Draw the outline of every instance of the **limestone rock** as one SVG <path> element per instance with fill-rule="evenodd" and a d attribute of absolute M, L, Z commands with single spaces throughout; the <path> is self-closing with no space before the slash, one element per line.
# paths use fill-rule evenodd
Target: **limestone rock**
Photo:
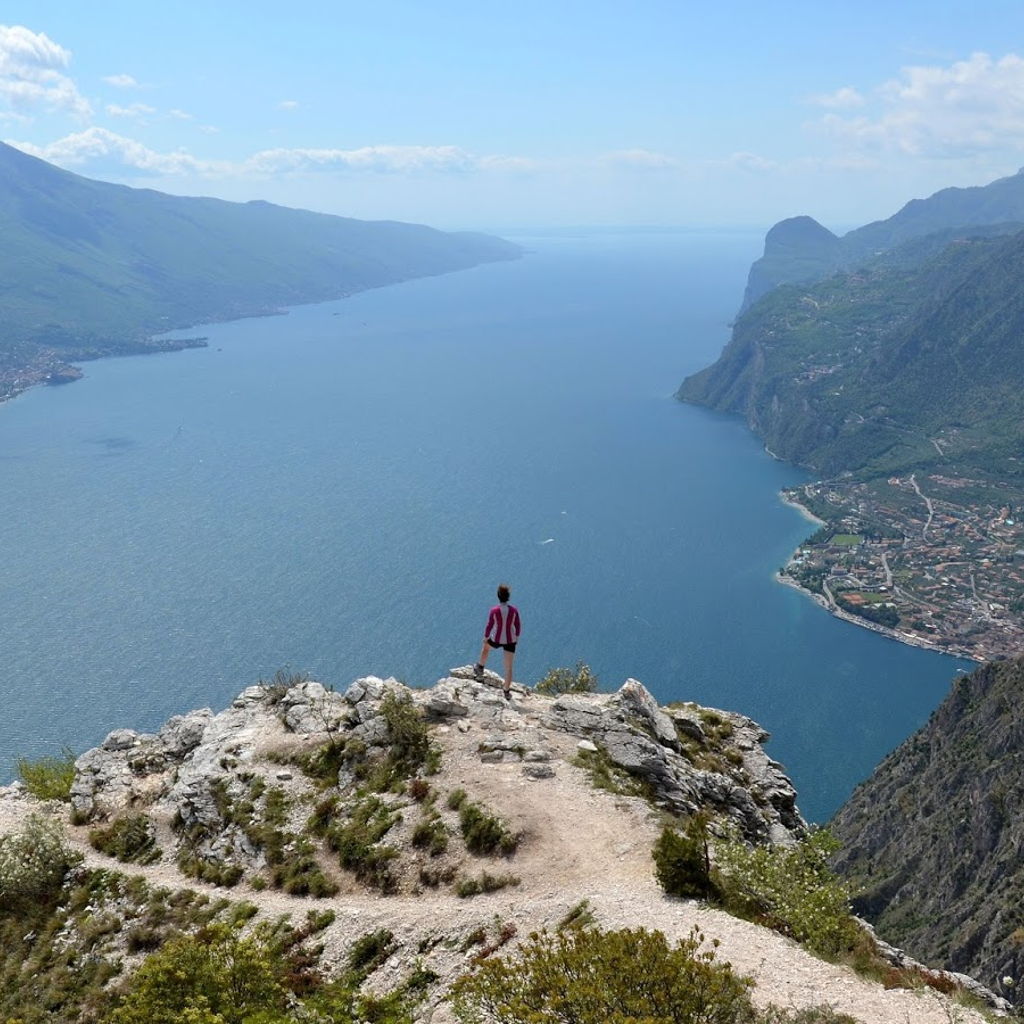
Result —
<path fill-rule="evenodd" d="M 348 692 L 344 697 L 326 689 L 320 682 L 306 681 L 290 688 L 280 700 L 285 725 L 294 733 L 307 734 L 336 731 L 346 719 L 349 713 L 346 703 Z"/>

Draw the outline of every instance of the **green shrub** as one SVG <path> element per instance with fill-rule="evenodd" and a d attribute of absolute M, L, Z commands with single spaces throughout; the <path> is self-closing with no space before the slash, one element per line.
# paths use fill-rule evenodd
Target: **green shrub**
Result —
<path fill-rule="evenodd" d="M 510 886 L 516 886 L 520 884 L 520 880 L 517 876 L 510 874 L 493 875 L 488 872 L 484 871 L 478 878 L 465 878 L 459 881 L 456 886 L 456 894 L 461 898 L 467 898 L 483 893 L 490 893 L 501 890 Z"/>
<path fill-rule="evenodd" d="M 397 890 L 397 882 L 390 863 L 399 856 L 398 851 L 391 847 L 377 845 L 390 829 L 401 820 L 401 815 L 392 811 L 377 797 L 367 797 L 358 803 L 345 823 L 330 827 L 327 832 L 328 845 L 337 852 L 342 866 L 354 872 L 359 880 L 386 893 L 391 893 Z"/>
<path fill-rule="evenodd" d="M 467 792 L 461 788 L 457 788 L 448 795 L 446 802 L 447 807 L 452 810 L 459 810 L 468 798 Z"/>
<path fill-rule="evenodd" d="M 108 826 L 95 828 L 89 831 L 89 843 L 96 849 L 125 863 L 151 864 L 160 859 L 162 851 L 156 846 L 154 825 L 147 815 L 140 813 L 121 815 Z"/>
<path fill-rule="evenodd" d="M 480 804 L 463 802 L 459 808 L 460 827 L 467 850 L 472 853 L 480 855 L 511 855 L 518 846 L 518 839 L 499 818 L 491 814 Z"/>
<path fill-rule="evenodd" d="M 112 1024 L 223 1024 L 238 1022 L 262 1011 L 277 1011 L 283 1020 L 288 994 L 278 979 L 272 955 L 264 943 L 255 938 L 243 939 L 234 933 L 215 929 L 201 936 L 182 936 L 171 939 L 146 959 L 130 981 L 120 1006 L 110 1018 Z"/>
<path fill-rule="evenodd" d="M 642 929 L 605 932 L 599 929 L 570 929 L 554 935 L 544 932 L 532 935 L 515 960 L 488 958 L 475 973 L 458 979 L 449 995 L 461 1021 L 518 1024 L 528 1021 L 670 1024 L 745 1024 L 755 1017 L 749 994 L 750 982 L 735 975 L 729 965 L 716 963 L 714 951 L 700 951 L 702 936 L 695 932 L 672 947 L 662 933 Z"/>
<path fill-rule="evenodd" d="M 576 664 L 575 669 L 560 667 L 551 669 L 534 687 L 535 692 L 550 696 L 568 693 L 584 693 L 597 691 L 598 678 L 587 665 L 581 661 Z"/>
<path fill-rule="evenodd" d="M 337 894 L 339 887 L 335 882 L 326 876 L 316 856 L 313 844 L 304 838 L 290 837 L 291 841 L 281 854 L 278 860 L 271 868 L 271 882 L 274 887 L 291 895 L 300 896 L 328 897 Z"/>
<path fill-rule="evenodd" d="M 770 1006 L 763 1010 L 757 1024 L 861 1024 L 857 1019 L 849 1015 L 838 1012 L 828 1005 L 820 1005 L 798 1009 L 784 1009 L 774 1006 Z"/>
<path fill-rule="evenodd" d="M 353 985 L 360 984 L 388 959 L 397 948 L 392 931 L 380 929 L 374 932 L 367 933 L 357 940 L 350 951 L 346 963 L 346 980 Z"/>
<path fill-rule="evenodd" d="M 838 847 L 837 841 L 825 830 L 817 830 L 791 847 L 748 847 L 737 840 L 716 844 L 715 857 L 719 884 L 726 909 L 764 924 L 796 940 L 818 955 L 833 960 L 856 947 L 862 935 L 852 916 L 850 906 L 851 892 L 848 884 L 829 868 L 829 859 Z"/>
<path fill-rule="evenodd" d="M 66 874 L 80 859 L 69 847 L 59 826 L 40 815 L 31 814 L 19 830 L 0 837 L 0 912 L 9 911 L 18 912 L 27 907 L 50 904 L 60 892 Z"/>
<path fill-rule="evenodd" d="M 438 856 L 447 850 L 449 840 L 448 831 L 440 817 L 435 814 L 420 821 L 414 829 L 411 841 L 414 847 L 427 850 L 431 856 Z"/>
<path fill-rule="evenodd" d="M 16 763 L 18 776 L 32 795 L 41 800 L 57 799 L 63 801 L 69 800 L 71 787 L 74 779 L 74 770 L 75 754 L 65 747 L 60 756 L 46 756 L 36 759 L 19 758 Z"/>
<path fill-rule="evenodd" d="M 712 874 L 706 815 L 697 815 L 689 820 L 681 833 L 667 826 L 663 830 L 653 850 L 657 879 L 666 893 L 675 896 L 694 899 L 714 899 L 719 893 Z"/>
<path fill-rule="evenodd" d="M 380 703 L 380 713 L 387 723 L 390 749 L 389 756 L 396 769 L 404 778 L 408 778 L 427 763 L 431 745 L 426 723 L 407 692 L 399 692 L 388 689 Z"/>

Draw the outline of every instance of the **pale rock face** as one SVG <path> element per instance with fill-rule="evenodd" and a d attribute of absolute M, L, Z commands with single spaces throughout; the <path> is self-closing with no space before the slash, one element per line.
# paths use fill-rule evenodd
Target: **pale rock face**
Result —
<path fill-rule="evenodd" d="M 198 856 L 257 866 L 261 857 L 238 823 L 224 818 L 224 802 L 245 802 L 252 765 L 269 750 L 311 749 L 326 740 L 359 739 L 369 747 L 384 747 L 389 741 L 389 727 L 379 708 L 388 692 L 407 693 L 435 729 L 466 726 L 482 732 L 477 754 L 481 764 L 519 764 L 524 777 L 539 784 L 557 776 L 557 733 L 577 737 L 577 749 L 604 759 L 626 778 L 645 785 L 655 803 L 676 814 L 693 814 L 703 807 L 730 820 L 750 842 L 786 843 L 805 832 L 790 782 L 759 745 L 767 734 L 747 718 L 726 712 L 714 713 L 731 728 L 710 734 L 701 724 L 701 708 L 663 710 L 640 682 L 631 679 L 615 694 L 566 694 L 553 699 L 537 697 L 515 683 L 511 702 L 501 694 L 501 676 L 488 672 L 481 683 L 474 678 L 472 665 L 454 669 L 429 690 L 410 690 L 396 680 L 367 676 L 354 681 L 341 695 L 314 681 L 303 681 L 281 693 L 264 686 L 248 687 L 220 714 L 204 709 L 171 718 L 154 737 L 119 728 L 77 761 L 71 800 L 78 820 L 109 819 L 128 809 L 145 809 L 156 818 L 179 825 L 178 836 L 191 831 Z M 278 767 L 267 777 L 284 786 L 301 785 L 300 773 Z M 343 768 L 339 782 L 348 781 Z"/>

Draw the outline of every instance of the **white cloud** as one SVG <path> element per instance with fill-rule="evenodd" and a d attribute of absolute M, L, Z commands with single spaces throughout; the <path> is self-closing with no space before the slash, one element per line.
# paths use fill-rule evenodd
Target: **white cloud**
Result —
<path fill-rule="evenodd" d="M 168 117 L 176 120 L 187 121 L 194 120 L 194 115 L 191 114 L 179 109 L 175 108 L 168 111 Z"/>
<path fill-rule="evenodd" d="M 106 83 L 117 88 L 128 89 L 140 88 L 140 84 L 133 76 L 126 74 L 113 74 L 115 75 L 104 76 L 102 80 Z"/>
<path fill-rule="evenodd" d="M 205 125 L 200 125 L 199 129 L 203 134 L 210 135 L 215 135 L 220 133 L 220 127 L 207 124 Z"/>
<path fill-rule="evenodd" d="M 106 111 L 110 116 L 129 118 L 138 118 L 156 113 L 156 109 L 143 103 L 134 103 L 126 107 L 113 104 L 106 105 Z"/>
<path fill-rule="evenodd" d="M 724 163 L 728 166 L 753 173 L 764 173 L 777 170 L 780 166 L 777 162 L 750 152 L 737 152 L 730 155 Z"/>
<path fill-rule="evenodd" d="M 1024 59 L 1013 53 L 996 60 L 986 53 L 974 53 L 970 58 L 944 66 L 915 66 L 902 69 L 900 77 L 884 83 L 875 91 L 877 111 L 847 118 L 831 112 L 821 122 L 826 131 L 856 147 L 891 149 L 912 156 L 962 158 L 987 152 L 1024 150 Z"/>
<path fill-rule="evenodd" d="M 634 148 L 609 152 L 599 158 L 602 163 L 628 168 L 655 170 L 679 168 L 679 163 L 677 159 L 661 153 L 641 148 Z"/>
<path fill-rule="evenodd" d="M 325 169 L 339 169 L 385 173 L 405 173 L 423 171 L 472 171 L 478 164 L 478 158 L 455 146 L 376 145 L 347 150 L 337 149 L 272 149 L 256 153 L 245 162 L 246 168 L 257 173 L 271 173 Z"/>
<path fill-rule="evenodd" d="M 8 140 L 10 144 L 30 154 L 65 167 L 80 166 L 93 160 L 113 158 L 128 168 L 152 174 L 195 174 L 207 176 L 229 173 L 234 169 L 228 162 L 201 160 L 182 150 L 165 153 L 155 151 L 134 140 L 100 127 L 91 127 L 81 132 L 72 134 L 45 146 Z"/>
<path fill-rule="evenodd" d="M 89 103 L 79 92 L 74 82 L 62 72 L 70 63 L 71 53 L 42 33 L 36 33 L 23 26 L 0 25 L 0 100 L 4 100 L 17 114 L 40 108 L 63 111 L 80 118 L 88 118 L 92 113 Z"/>
<path fill-rule="evenodd" d="M 850 109 L 864 106 L 866 101 L 863 95 L 852 87 L 846 86 L 828 94 L 820 94 L 809 97 L 808 103 L 830 109 Z"/>
<path fill-rule="evenodd" d="M 277 109 L 282 110 L 292 110 L 297 109 L 300 105 L 298 101 L 292 100 L 283 100 L 277 104 Z"/>

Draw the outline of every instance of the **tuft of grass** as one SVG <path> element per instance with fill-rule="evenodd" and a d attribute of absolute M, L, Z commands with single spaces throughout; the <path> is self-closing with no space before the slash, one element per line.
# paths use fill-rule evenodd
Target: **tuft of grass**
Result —
<path fill-rule="evenodd" d="M 41 800 L 55 799 L 67 802 L 70 798 L 70 791 L 74 778 L 74 770 L 75 754 L 69 748 L 64 748 L 59 756 L 45 756 L 37 759 L 19 758 L 16 763 L 18 777 L 32 795 Z"/>
<path fill-rule="evenodd" d="M 655 797 L 654 787 L 648 781 L 637 778 L 613 763 L 604 750 L 599 747 L 596 752 L 581 750 L 574 757 L 572 763 L 586 771 L 592 786 L 618 795 L 639 797 L 653 804 Z"/>
<path fill-rule="evenodd" d="M 583 899 L 568 911 L 555 928 L 559 932 L 569 929 L 584 928 L 593 925 L 595 921 L 593 910 L 588 899 Z"/>
<path fill-rule="evenodd" d="M 461 788 L 457 788 L 447 795 L 446 806 L 452 810 L 459 810 L 468 798 L 467 792 Z"/>
<path fill-rule="evenodd" d="M 270 680 L 259 679 L 257 685 L 264 689 L 268 702 L 272 704 L 279 703 L 290 688 L 312 680 L 312 676 L 306 671 L 295 672 L 285 666 L 276 671 Z"/>

